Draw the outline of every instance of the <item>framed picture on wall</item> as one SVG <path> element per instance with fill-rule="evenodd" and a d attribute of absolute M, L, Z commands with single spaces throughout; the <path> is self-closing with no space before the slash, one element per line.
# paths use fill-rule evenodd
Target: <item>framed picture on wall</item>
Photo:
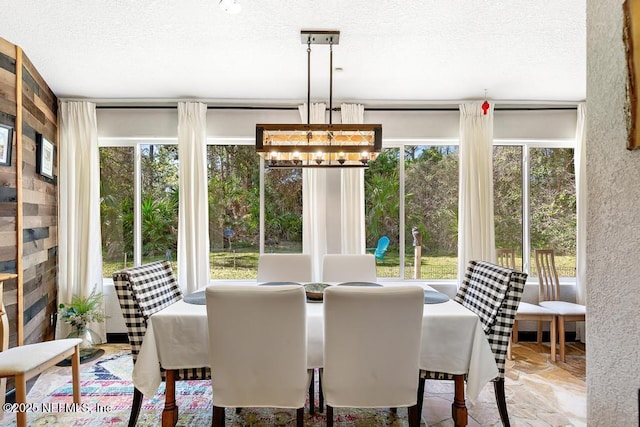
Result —
<path fill-rule="evenodd" d="M 0 125 L 0 166 L 11 166 L 11 157 L 13 138 L 13 130 L 11 127 L 1 124 Z"/>
<path fill-rule="evenodd" d="M 54 150 L 54 145 L 41 134 L 37 132 L 36 137 L 36 171 L 47 178 L 53 179 Z"/>

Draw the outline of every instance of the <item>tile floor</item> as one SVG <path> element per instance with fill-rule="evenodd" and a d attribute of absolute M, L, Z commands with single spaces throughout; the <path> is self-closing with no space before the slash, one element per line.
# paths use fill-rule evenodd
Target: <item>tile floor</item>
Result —
<path fill-rule="evenodd" d="M 511 426 L 553 427 L 568 426 L 586 426 L 586 360 L 584 343 L 568 343 L 566 362 L 551 363 L 548 345 L 522 342 L 513 346 L 513 360 L 507 362 L 506 383 L 506 396 Z M 429 427 L 448 427 L 454 425 L 451 416 L 451 404 L 453 397 L 453 383 L 444 381 L 426 381 L 423 419 Z M 469 412 L 469 427 L 479 427 L 502 426 L 491 382 L 482 392 L 475 405 L 467 404 Z"/>

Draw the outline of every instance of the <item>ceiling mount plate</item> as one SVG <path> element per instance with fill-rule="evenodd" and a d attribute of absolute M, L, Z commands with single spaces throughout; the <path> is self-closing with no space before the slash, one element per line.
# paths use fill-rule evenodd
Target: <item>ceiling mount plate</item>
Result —
<path fill-rule="evenodd" d="M 335 45 L 339 44 L 340 31 L 334 30 L 301 30 L 301 43 L 306 44 L 310 41 L 311 44 L 331 44 Z"/>

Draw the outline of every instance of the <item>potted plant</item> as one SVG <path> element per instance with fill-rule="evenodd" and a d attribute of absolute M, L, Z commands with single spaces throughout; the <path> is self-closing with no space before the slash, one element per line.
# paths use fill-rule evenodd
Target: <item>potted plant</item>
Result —
<path fill-rule="evenodd" d="M 106 317 L 103 311 L 102 298 L 102 294 L 97 292 L 95 287 L 88 297 L 74 296 L 69 304 L 59 304 L 59 314 L 62 321 L 71 325 L 75 329 L 67 336 L 70 338 L 80 338 L 84 341 L 80 344 L 80 348 L 87 349 L 93 348 L 95 344 L 99 344 L 101 340 L 97 334 L 86 326 L 92 322 L 100 322 L 105 321 Z"/>

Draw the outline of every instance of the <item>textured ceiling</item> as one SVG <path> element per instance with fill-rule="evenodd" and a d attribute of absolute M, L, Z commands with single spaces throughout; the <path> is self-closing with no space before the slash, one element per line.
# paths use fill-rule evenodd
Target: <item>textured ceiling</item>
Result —
<path fill-rule="evenodd" d="M 301 101 L 307 98 L 306 46 L 300 42 L 301 29 L 340 29 L 340 44 L 334 48 L 334 66 L 343 70 L 334 72 L 334 102 L 355 101 L 374 103 L 416 103 L 483 98 L 485 88 L 490 99 L 532 101 L 578 101 L 586 99 L 586 0 L 273 0 L 240 0 L 243 10 L 235 16 L 220 11 L 217 0 L 0 0 L 0 36 L 21 47 L 59 97 L 85 97 L 97 99 L 177 99 L 191 98 L 236 103 Z M 312 100 L 328 100 L 329 84 L 328 47 L 312 46 Z"/>

